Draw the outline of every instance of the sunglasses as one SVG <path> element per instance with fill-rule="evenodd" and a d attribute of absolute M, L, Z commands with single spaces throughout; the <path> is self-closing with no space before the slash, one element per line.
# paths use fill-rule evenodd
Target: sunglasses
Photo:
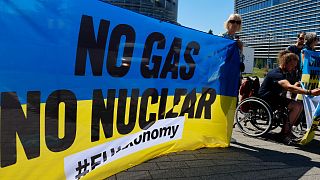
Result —
<path fill-rule="evenodd" d="M 304 37 L 300 37 L 297 39 L 301 40 L 305 40 L 305 38 Z"/>
<path fill-rule="evenodd" d="M 237 23 L 236 24 L 240 25 L 241 23 L 241 21 L 233 20 L 229 20 L 229 23 L 233 24 Z"/>

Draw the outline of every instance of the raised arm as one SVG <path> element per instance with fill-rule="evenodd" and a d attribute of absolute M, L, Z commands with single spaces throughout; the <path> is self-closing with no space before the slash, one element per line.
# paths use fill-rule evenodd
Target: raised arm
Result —
<path fill-rule="evenodd" d="M 279 83 L 278 84 L 283 88 L 288 91 L 299 94 L 304 94 L 316 96 L 320 95 L 320 88 L 313 89 L 311 90 L 307 90 L 302 88 L 298 86 L 296 85 L 298 84 L 293 85 L 287 80 L 281 80 L 277 82 Z"/>

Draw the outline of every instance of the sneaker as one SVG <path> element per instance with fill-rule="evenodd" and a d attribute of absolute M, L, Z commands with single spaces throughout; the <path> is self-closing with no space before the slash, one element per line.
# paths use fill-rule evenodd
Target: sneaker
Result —
<path fill-rule="evenodd" d="M 294 142 L 291 137 L 287 136 L 282 139 L 282 140 L 285 145 L 289 145 L 289 146 L 294 144 Z"/>
<path fill-rule="evenodd" d="M 304 135 L 306 132 L 307 131 L 300 126 L 293 126 L 291 132 L 292 137 L 296 139 L 301 139 Z"/>
<path fill-rule="evenodd" d="M 230 143 L 231 142 L 232 143 L 236 143 L 237 142 L 236 139 L 235 139 L 231 137 Z"/>

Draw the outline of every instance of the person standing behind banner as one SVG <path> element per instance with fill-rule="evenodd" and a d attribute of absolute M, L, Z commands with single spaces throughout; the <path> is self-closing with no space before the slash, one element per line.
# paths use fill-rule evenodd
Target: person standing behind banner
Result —
<path fill-rule="evenodd" d="M 244 61 L 243 48 L 243 44 L 241 41 L 239 36 L 235 34 L 237 33 L 235 32 L 240 32 L 242 29 L 242 19 L 240 15 L 238 14 L 231 14 L 227 20 L 226 22 L 225 20 L 224 26 L 227 31 L 223 35 L 222 33 L 222 37 L 233 40 L 237 41 L 238 49 L 239 47 L 240 63 L 240 72 L 243 72 L 245 68 Z"/>
<path fill-rule="evenodd" d="M 236 32 L 240 32 L 242 29 L 242 19 L 240 15 L 238 14 L 231 14 L 227 20 L 226 22 L 225 20 L 224 26 L 227 31 L 223 34 L 222 35 L 223 38 L 234 40 L 236 41 L 239 49 L 240 65 L 240 72 L 239 87 L 238 91 L 239 91 L 242 79 L 242 74 L 241 74 L 244 70 L 245 68 L 244 63 L 243 48 L 243 44 L 240 40 L 240 38 L 237 34 L 236 36 Z M 237 141 L 233 138 L 231 138 L 231 142 L 235 142 Z M 238 99 L 237 102 L 238 104 Z"/>
<path fill-rule="evenodd" d="M 296 71 L 292 72 L 293 73 L 288 74 L 288 79 L 291 84 L 295 84 L 293 83 L 301 80 L 302 73 L 301 62 L 301 52 L 303 48 L 305 40 L 305 34 L 307 33 L 300 31 L 297 35 L 297 39 L 296 43 L 287 47 L 286 50 L 287 50 L 295 54 L 299 57 L 299 61 L 298 62 Z M 296 94 L 288 92 L 289 96 L 294 99 L 296 98 Z"/>
<path fill-rule="evenodd" d="M 306 33 L 305 38 L 305 44 L 302 51 L 302 53 L 304 49 L 305 50 L 315 51 L 315 47 L 318 43 L 319 42 L 319 38 L 315 32 L 309 32 L 311 33 Z"/>
<path fill-rule="evenodd" d="M 305 44 L 301 52 L 301 58 L 303 62 L 304 56 L 304 50 L 315 51 L 316 45 L 318 44 L 319 40 L 319 38 L 315 32 L 309 32 L 311 33 L 306 33 L 305 38 Z M 302 65 L 301 70 L 303 67 L 303 63 L 302 61 Z"/>
<path fill-rule="evenodd" d="M 300 76 L 299 80 L 301 77 L 301 71 L 302 73 L 301 64 L 301 56 L 300 58 L 301 52 L 304 46 L 305 38 L 306 33 L 304 32 L 299 32 L 297 35 L 297 39 L 296 43 L 287 47 L 286 50 L 290 51 L 290 52 L 294 53 L 299 57 L 299 61 L 297 67 L 297 69 L 299 73 L 298 75 Z"/>
<path fill-rule="evenodd" d="M 287 47 L 286 50 L 291 51 L 289 52 L 295 53 L 299 58 L 300 56 L 301 51 L 304 46 L 305 38 L 306 33 L 304 32 L 299 32 L 297 35 L 297 39 L 296 43 Z"/>

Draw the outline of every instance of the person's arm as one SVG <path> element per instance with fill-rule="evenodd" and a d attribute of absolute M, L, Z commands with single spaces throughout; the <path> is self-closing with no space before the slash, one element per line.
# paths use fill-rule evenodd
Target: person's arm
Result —
<path fill-rule="evenodd" d="M 243 42 L 241 40 L 237 40 L 237 45 L 241 52 L 242 54 L 243 52 Z"/>
<path fill-rule="evenodd" d="M 320 95 L 320 88 L 313 89 L 311 90 L 307 90 L 300 87 L 295 84 L 296 85 L 289 84 L 291 83 L 287 80 L 282 80 L 278 81 L 278 84 L 283 88 L 288 91 L 293 92 L 291 93 L 302 94 L 317 96 Z"/>
<path fill-rule="evenodd" d="M 236 35 L 235 38 L 236 42 L 237 40 L 237 45 L 240 50 L 241 53 L 243 53 L 243 43 L 240 39 L 240 36 Z"/>
<path fill-rule="evenodd" d="M 294 86 L 301 87 L 301 85 L 299 81 L 297 82 L 295 82 Z"/>
<path fill-rule="evenodd" d="M 304 63 L 304 50 L 302 48 L 301 52 L 300 57 L 301 55 L 300 59 L 301 57 L 301 64 L 299 66 L 301 65 L 302 67 Z M 300 68 L 302 68 L 301 66 Z"/>

